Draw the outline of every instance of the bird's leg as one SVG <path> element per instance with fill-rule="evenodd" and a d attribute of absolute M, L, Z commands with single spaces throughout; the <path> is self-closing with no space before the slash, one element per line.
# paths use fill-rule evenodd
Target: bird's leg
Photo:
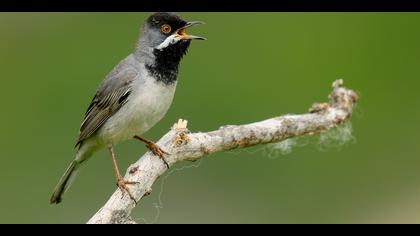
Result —
<path fill-rule="evenodd" d="M 133 201 L 137 204 L 137 202 L 129 190 L 127 186 L 127 185 L 132 184 L 138 184 L 138 182 L 126 181 L 120 173 L 119 170 L 116 159 L 114 149 L 112 145 L 111 144 L 108 148 L 109 151 L 111 155 L 114 169 L 115 171 L 117 182 L 118 183 L 116 183 L 118 187 L 123 193 L 126 192 Z"/>
<path fill-rule="evenodd" d="M 163 150 L 157 145 L 153 142 L 139 136 L 134 136 L 135 139 L 137 139 L 146 144 L 146 147 L 155 155 L 159 156 L 165 164 L 169 170 L 169 165 L 165 159 L 164 156 L 164 154 L 169 154 Z"/>

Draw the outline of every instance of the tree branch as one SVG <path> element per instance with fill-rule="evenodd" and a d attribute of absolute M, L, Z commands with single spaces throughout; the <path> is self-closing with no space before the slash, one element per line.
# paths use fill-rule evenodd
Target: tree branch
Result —
<path fill-rule="evenodd" d="M 343 80 L 338 80 L 333 83 L 333 90 L 329 96 L 329 103 L 316 103 L 310 108 L 308 113 L 299 115 L 286 115 L 254 123 L 243 125 L 230 125 L 221 127 L 217 130 L 205 133 L 190 133 L 186 127 L 187 121 L 179 120 L 157 143 L 161 148 L 171 154 L 165 157 L 170 166 L 185 160 L 194 161 L 216 152 L 229 150 L 263 144 L 278 142 L 291 138 L 306 135 L 318 134 L 324 131 L 338 126 L 351 117 L 353 106 L 358 98 L 356 92 L 343 87 Z M 129 181 L 140 182 L 136 185 L 130 185 L 130 191 L 137 201 L 151 193 L 153 184 L 167 169 L 164 163 L 150 152 L 148 152 L 128 168 L 125 179 Z M 135 223 L 130 216 L 135 204 L 126 194 L 117 189 L 108 201 L 87 223 L 94 224 L 127 223 Z"/>

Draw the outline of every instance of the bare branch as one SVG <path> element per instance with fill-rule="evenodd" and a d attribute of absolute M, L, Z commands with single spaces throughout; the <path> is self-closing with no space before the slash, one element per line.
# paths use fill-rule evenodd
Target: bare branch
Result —
<path fill-rule="evenodd" d="M 358 98 L 356 92 L 343 87 L 343 80 L 338 80 L 333 83 L 333 90 L 329 97 L 329 103 L 316 103 L 310 108 L 308 113 L 299 115 L 286 115 L 262 121 L 244 125 L 232 125 L 224 126 L 217 130 L 205 133 L 200 132 L 191 133 L 187 130 L 187 121 L 179 120 L 157 143 L 160 147 L 170 153 L 166 159 L 170 166 L 178 162 L 187 160 L 191 161 L 200 159 L 212 153 L 263 144 L 279 142 L 294 137 L 316 134 L 338 126 L 351 117 L 353 106 Z M 126 180 L 141 183 L 130 187 L 130 192 L 139 202 L 142 197 L 151 194 L 153 184 L 167 169 L 164 163 L 150 152 L 147 152 L 135 163 L 129 167 L 125 176 Z M 94 224 L 123 223 L 135 223 L 130 216 L 135 204 L 128 196 L 117 189 L 108 201 L 88 222 Z"/>

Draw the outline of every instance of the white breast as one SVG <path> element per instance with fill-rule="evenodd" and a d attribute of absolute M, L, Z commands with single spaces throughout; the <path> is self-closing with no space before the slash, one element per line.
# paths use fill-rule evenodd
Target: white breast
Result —
<path fill-rule="evenodd" d="M 176 82 L 170 85 L 166 85 L 162 82 L 158 82 L 147 74 L 143 74 L 140 79 L 133 81 L 132 92 L 129 97 L 127 103 L 102 126 L 98 133 L 103 142 L 109 144 L 115 144 L 132 138 L 136 135 L 141 135 L 147 131 L 163 118 L 172 103 L 176 87 Z"/>

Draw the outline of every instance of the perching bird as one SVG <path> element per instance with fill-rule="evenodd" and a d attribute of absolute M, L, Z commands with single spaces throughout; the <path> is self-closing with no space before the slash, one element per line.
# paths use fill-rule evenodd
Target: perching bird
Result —
<path fill-rule="evenodd" d="M 79 137 L 76 146 L 76 157 L 70 164 L 57 185 L 49 203 L 60 203 L 65 192 L 69 187 L 79 167 L 100 148 L 106 146 L 111 154 L 117 180 L 117 185 L 123 192 L 127 192 L 130 198 L 134 199 L 126 185 L 134 183 L 124 180 L 119 171 L 117 164 L 113 147 L 120 142 L 135 138 L 143 142 L 153 153 L 161 158 L 168 168 L 170 168 L 163 155 L 168 154 L 155 144 L 141 136 L 163 118 L 172 102 L 176 88 L 178 71 L 180 61 L 186 53 L 192 39 L 204 39 L 204 38 L 187 34 L 186 29 L 194 25 L 204 23 L 198 21 L 186 22 L 174 13 L 155 13 L 144 22 L 141 32 L 133 53 L 120 62 L 106 77 L 99 86 L 86 112 L 85 117 L 81 125 Z"/>

